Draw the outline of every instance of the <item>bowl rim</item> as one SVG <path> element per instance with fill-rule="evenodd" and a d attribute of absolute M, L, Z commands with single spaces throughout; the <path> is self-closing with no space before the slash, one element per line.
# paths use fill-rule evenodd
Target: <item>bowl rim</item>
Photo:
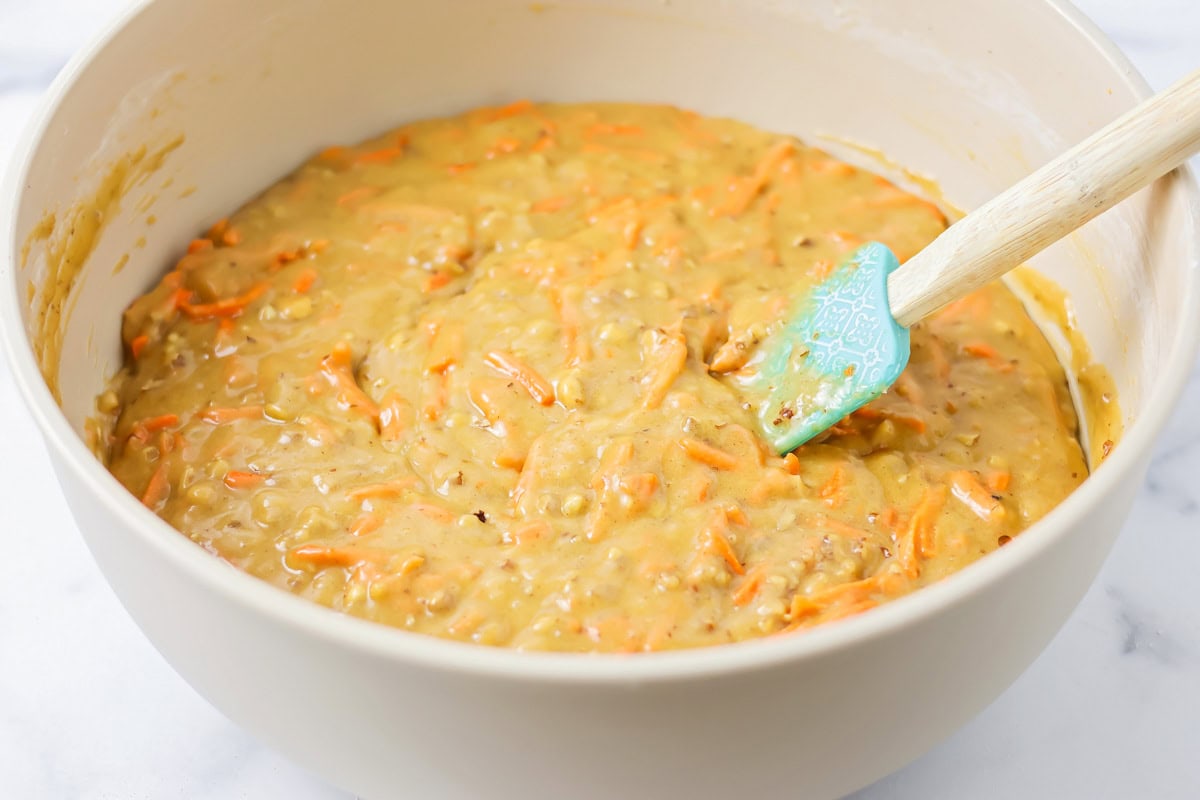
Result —
<path fill-rule="evenodd" d="M 0 342 L 20 394 L 57 463 L 149 549 L 209 591 L 256 612 L 292 634 L 306 636 L 359 655 L 470 676 L 564 684 L 618 685 L 701 679 L 795 664 L 831 655 L 907 629 L 980 592 L 1027 564 L 1063 537 L 1102 497 L 1114 493 L 1123 477 L 1136 470 L 1155 443 L 1189 377 L 1200 343 L 1200 312 L 1180 319 L 1162 377 L 1150 391 L 1146 405 L 1107 460 L 1058 506 L 1009 545 L 934 584 L 859 615 L 797 634 L 698 648 L 639 654 L 592 654 L 519 651 L 448 640 L 385 626 L 337 612 L 271 585 L 210 555 L 146 508 L 113 477 L 76 434 L 43 379 L 21 319 L 21 301 L 16 268 L 18 199 L 38 144 L 77 78 L 135 19 L 144 14 L 157 0 L 136 0 L 73 56 L 45 93 L 17 143 L 0 187 L 0 197 L 11 201 L 0 209 Z M 1137 98 L 1146 98 L 1152 90 L 1129 60 L 1097 26 L 1067 0 L 1039 0 L 1055 11 L 1102 55 Z M 1186 163 L 1173 178 L 1181 183 L 1192 243 L 1191 264 L 1185 264 L 1185 307 L 1200 309 L 1200 186 Z"/>

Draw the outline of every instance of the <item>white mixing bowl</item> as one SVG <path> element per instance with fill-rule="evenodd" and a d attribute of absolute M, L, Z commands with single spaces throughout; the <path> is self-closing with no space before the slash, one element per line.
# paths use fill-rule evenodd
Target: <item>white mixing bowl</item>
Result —
<path fill-rule="evenodd" d="M 1150 448 L 1192 364 L 1199 327 L 1197 190 L 1189 175 L 1173 175 L 1141 193 L 1034 262 L 1072 296 L 1078 325 L 1116 381 L 1127 430 L 1111 457 L 1060 507 L 1009 546 L 942 583 L 863 615 L 807 634 L 687 652 L 630 656 L 520 654 L 422 637 L 338 615 L 231 569 L 170 528 L 123 490 L 86 448 L 80 434 L 98 392 L 119 363 L 119 311 L 161 273 L 193 234 L 270 183 L 319 146 L 361 138 L 406 120 L 512 99 L 665 101 L 811 138 L 828 133 L 876 146 L 900 163 L 938 178 L 952 202 L 970 208 L 1130 106 L 1148 90 L 1123 57 L 1064 0 L 834 0 L 552 2 L 379 0 L 151 0 L 129 12 L 62 73 L 20 147 L 0 198 L 0 329 L 19 387 L 43 433 L 68 501 L 102 570 L 140 627 L 182 676 L 231 719 L 334 783 L 371 798 L 831 797 L 863 786 L 921 754 L 989 703 L 1034 659 L 1069 615 L 1108 552 L 1146 468 Z M 35 240 L 25 265 L 20 252 L 48 211 L 57 213 L 52 242 L 76 225 L 75 260 L 59 276 L 71 286 L 60 373 L 61 407 L 49 392 L 30 345 L 59 327 L 40 320 L 28 286 L 44 291 L 44 248 Z M 176 143 L 153 170 L 148 156 L 132 169 L 114 202 L 80 206 L 123 155 Z"/>

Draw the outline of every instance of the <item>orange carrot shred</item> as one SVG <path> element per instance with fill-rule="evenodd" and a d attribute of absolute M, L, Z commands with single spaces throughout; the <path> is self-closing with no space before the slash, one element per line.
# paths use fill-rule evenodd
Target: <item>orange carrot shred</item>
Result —
<path fill-rule="evenodd" d="M 981 342 L 973 342 L 962 345 L 962 350 L 966 353 L 976 357 L 990 359 L 999 359 L 999 353 L 994 347 L 989 344 Z"/>
<path fill-rule="evenodd" d="M 185 289 L 179 290 L 176 295 L 176 306 L 188 316 L 193 319 L 208 319 L 224 317 L 236 317 L 241 315 L 249 304 L 265 293 L 269 286 L 267 282 L 261 282 L 241 295 L 208 303 L 196 304 L 191 303 L 191 292 Z"/>
<path fill-rule="evenodd" d="M 320 366 L 321 372 L 330 386 L 338 390 L 338 405 L 344 409 L 357 408 L 373 418 L 378 419 L 380 410 L 378 405 L 365 392 L 358 384 L 354 376 L 352 360 L 352 352 L 348 343 L 340 342 L 332 349 L 330 354 L 321 359 Z"/>
<path fill-rule="evenodd" d="M 724 533 L 727 523 L 723 512 L 714 515 L 714 520 L 705 532 L 706 543 L 704 547 L 705 551 L 721 557 L 729 567 L 731 571 L 737 575 L 745 575 L 745 570 Z"/>
<path fill-rule="evenodd" d="M 383 524 L 383 520 L 378 514 L 362 514 L 351 523 L 349 530 L 350 534 L 357 537 L 366 535 L 378 529 Z"/>
<path fill-rule="evenodd" d="M 503 351 L 491 351 L 485 356 L 485 361 L 500 373 L 514 380 L 524 388 L 537 403 L 544 406 L 552 405 L 555 400 L 554 388 L 550 383 L 531 367 L 513 355 Z"/>
<path fill-rule="evenodd" d="M 369 484 L 347 491 L 346 495 L 351 501 L 358 502 L 368 499 L 391 498 L 400 496 L 408 489 L 416 485 L 418 481 L 415 476 L 408 476 L 395 480 L 381 483 Z"/>
<path fill-rule="evenodd" d="M 130 352 L 135 360 L 140 358 L 142 353 L 149 342 L 149 336 L 144 333 L 133 338 L 130 342 Z"/>
<path fill-rule="evenodd" d="M 449 284 L 453 278 L 452 274 L 446 271 L 436 271 L 425 277 L 422 283 L 422 290 L 427 293 L 440 289 Z"/>
<path fill-rule="evenodd" d="M 738 459 L 729 453 L 699 440 L 689 437 L 685 437 L 678 442 L 689 458 L 719 470 L 735 470 L 739 465 Z"/>
<path fill-rule="evenodd" d="M 675 325 L 665 331 L 658 330 L 649 332 L 649 338 L 643 346 L 643 357 L 644 371 L 640 381 L 645 390 L 642 403 L 643 409 L 653 409 L 660 406 L 674 382 L 682 373 L 686 365 L 687 355 L 687 344 L 680 325 Z"/>
<path fill-rule="evenodd" d="M 169 413 L 141 420 L 133 424 L 131 431 L 131 436 L 142 441 L 148 441 L 151 434 L 175 426 L 180 422 L 177 414 Z"/>
<path fill-rule="evenodd" d="M 295 293 L 302 294 L 306 293 L 311 289 L 318 277 L 316 272 L 313 268 L 309 268 L 302 271 L 296 278 L 292 285 L 292 289 Z"/>
<path fill-rule="evenodd" d="M 731 599 L 735 606 L 744 606 L 754 599 L 766 579 L 766 569 L 760 565 L 749 572 L 734 591 Z"/>
<path fill-rule="evenodd" d="M 838 465 L 828 480 L 822 486 L 819 491 L 819 495 L 828 506 L 835 507 L 841 505 L 845 498 L 845 483 L 846 475 L 843 465 Z"/>
<path fill-rule="evenodd" d="M 967 470 L 956 470 L 947 474 L 952 494 L 978 517 L 985 521 L 1002 518 L 1004 514 L 1004 507 L 976 477 L 973 473 Z"/>
<path fill-rule="evenodd" d="M 996 470 L 989 473 L 986 480 L 986 484 L 991 491 L 998 493 L 1004 492 L 1009 489 L 1011 481 L 1011 472 L 1004 470 Z"/>
<path fill-rule="evenodd" d="M 412 509 L 437 522 L 447 524 L 454 521 L 455 517 L 452 512 L 442 507 L 435 504 L 424 502 L 417 502 L 412 504 Z"/>
<path fill-rule="evenodd" d="M 267 477 L 258 473 L 235 470 L 229 470 L 225 475 L 223 481 L 224 485 L 231 489 L 245 489 L 260 485 Z"/>

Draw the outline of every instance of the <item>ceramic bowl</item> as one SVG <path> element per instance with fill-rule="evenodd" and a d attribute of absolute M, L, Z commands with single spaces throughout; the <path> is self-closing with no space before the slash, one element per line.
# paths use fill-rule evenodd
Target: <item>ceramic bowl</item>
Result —
<path fill-rule="evenodd" d="M 858 617 L 800 635 L 692 651 L 631 656 L 583 656 L 508 652 L 418 636 L 338 615 L 234 570 L 171 529 L 125 492 L 89 451 L 81 435 L 97 394 L 120 361 L 119 312 L 176 258 L 191 236 L 274 181 L 321 145 L 358 140 L 403 121 L 516 99 L 663 101 L 792 133 L 888 173 L 844 141 L 863 143 L 938 181 L 951 202 L 970 209 L 1135 103 L 1148 89 L 1121 54 L 1064 0 L 839 0 L 835 3 L 628 0 L 551 2 L 376 0 L 150 0 L 128 12 L 64 69 L 20 145 L 0 197 L 0 330 L 17 383 L 47 444 L 65 495 L 103 573 L 144 632 L 182 677 L 233 721 L 333 783 L 369 798 L 833 797 L 863 786 L 918 756 L 986 706 L 1035 659 L 1083 596 L 1115 538 L 1146 468 L 1150 450 L 1191 366 L 1199 330 L 1197 189 L 1186 171 L 1163 179 L 1038 258 L 1033 265 L 1069 292 L 1075 324 L 1116 381 L 1126 432 L 1110 456 L 1067 501 L 1007 547 L 938 584 Z M 61 345 L 56 402 L 33 353 Z"/>

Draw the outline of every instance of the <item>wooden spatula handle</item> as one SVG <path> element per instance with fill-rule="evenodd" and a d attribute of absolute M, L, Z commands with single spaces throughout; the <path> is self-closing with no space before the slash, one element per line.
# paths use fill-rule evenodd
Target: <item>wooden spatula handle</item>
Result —
<path fill-rule="evenodd" d="M 1148 100 L 952 225 L 937 239 L 888 277 L 889 302 L 895 320 L 907 327 L 971 291 L 995 279 L 1174 168 L 1200 149 L 1200 69 Z"/>

